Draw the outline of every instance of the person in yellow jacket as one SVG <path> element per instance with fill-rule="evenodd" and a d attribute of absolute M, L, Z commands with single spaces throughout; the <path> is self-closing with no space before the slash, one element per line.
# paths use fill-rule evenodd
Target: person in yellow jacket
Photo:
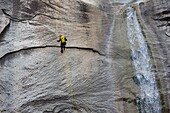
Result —
<path fill-rule="evenodd" d="M 60 44 L 61 48 L 61 52 L 62 54 L 64 50 L 65 51 L 66 42 L 67 40 L 65 36 L 61 35 L 59 36 L 59 40 L 56 41 L 58 42 L 62 42 Z"/>

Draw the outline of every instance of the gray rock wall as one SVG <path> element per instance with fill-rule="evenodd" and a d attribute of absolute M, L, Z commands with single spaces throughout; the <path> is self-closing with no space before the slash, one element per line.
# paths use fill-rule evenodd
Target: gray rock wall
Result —
<path fill-rule="evenodd" d="M 160 92 L 162 98 L 163 112 L 168 113 L 169 111 L 169 87 L 169 80 L 170 72 L 169 74 L 170 66 L 170 51 L 169 53 L 170 47 L 170 38 L 169 33 L 170 11 L 169 12 L 170 5 L 170 1 L 166 0 L 158 1 L 151 0 L 147 2 L 140 4 L 140 7 L 143 21 L 142 19 L 141 22 L 146 36 L 147 38 L 148 45 L 150 48 L 151 55 L 155 66 L 154 67 L 153 69 L 157 75 L 159 85 L 158 83 L 158 85 L 160 89 L 161 94 Z"/>
<path fill-rule="evenodd" d="M 63 1 L 41 0 L 32 0 L 22 1 L 17 0 L 9 2 L 12 8 L 4 7 L 2 3 L 2 16 L 6 15 L 3 21 L 10 20 L 10 25 L 7 23 L 1 27 L 3 32 L 0 51 L 1 73 L 0 83 L 1 85 L 1 112 L 42 113 L 65 112 L 100 113 L 126 112 L 128 108 L 129 113 L 136 110 L 135 105 L 135 86 L 131 78 L 133 72 L 130 59 L 130 52 L 126 35 L 126 23 L 123 16 L 115 16 L 110 1 L 102 1 L 94 2 L 97 4 L 91 4 L 80 1 L 73 1 L 67 0 Z M 61 34 L 66 36 L 68 40 L 66 50 L 64 54 L 60 54 L 60 48 L 55 37 Z M 1 2 L 9 6 L 5 1 Z M 120 29 L 114 30 L 116 26 Z M 121 30 L 125 32 L 120 34 Z M 119 10 L 122 6 L 118 6 Z M 8 26 L 5 30 L 5 26 Z"/>
<path fill-rule="evenodd" d="M 0 109 L 2 113 L 82 113 L 137 113 L 136 98 L 139 92 L 139 90 L 133 79 L 134 69 L 132 63 L 129 43 L 127 38 L 126 17 L 124 12 L 126 7 L 123 3 L 119 3 L 108 0 L 92 0 L 30 0 L 1 0 L 0 5 L 0 33 Z M 143 24 L 143 27 L 151 54 L 154 65 L 153 69 L 157 74 L 160 93 L 162 95 L 163 105 L 164 105 L 163 110 L 168 113 L 168 106 L 169 102 L 166 100 L 169 96 L 166 88 L 168 87 L 169 65 L 169 47 L 168 26 L 158 27 L 156 25 L 167 23 L 161 20 L 166 18 L 167 13 L 166 12 L 169 5 L 164 1 L 163 5 L 159 2 L 151 1 L 140 5 L 140 9 L 139 18 Z M 60 45 L 57 40 L 59 34 L 65 35 L 68 38 L 66 51 L 62 54 L 60 51 Z M 157 3 L 162 6 L 167 5 L 163 10 L 157 10 Z M 164 15 L 163 18 L 158 18 L 158 15 Z"/>

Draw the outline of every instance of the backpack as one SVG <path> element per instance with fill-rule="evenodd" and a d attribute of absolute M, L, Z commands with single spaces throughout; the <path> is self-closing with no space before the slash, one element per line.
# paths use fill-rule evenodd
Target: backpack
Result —
<path fill-rule="evenodd" d="M 62 43 L 65 43 L 66 41 L 64 36 L 61 36 L 60 38 Z"/>

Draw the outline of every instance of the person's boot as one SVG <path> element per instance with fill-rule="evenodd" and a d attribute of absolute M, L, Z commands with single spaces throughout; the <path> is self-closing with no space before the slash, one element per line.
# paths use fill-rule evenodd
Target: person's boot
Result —
<path fill-rule="evenodd" d="M 63 53 L 63 50 L 61 50 L 61 53 Z"/>

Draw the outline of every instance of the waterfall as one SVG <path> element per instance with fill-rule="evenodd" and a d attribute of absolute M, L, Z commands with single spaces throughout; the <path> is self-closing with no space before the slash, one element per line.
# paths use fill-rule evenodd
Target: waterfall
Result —
<path fill-rule="evenodd" d="M 139 96 L 136 97 L 136 100 L 139 112 L 142 113 L 161 113 L 161 109 L 160 96 L 157 88 L 157 84 L 155 78 L 154 72 L 152 72 L 151 68 L 152 66 L 150 61 L 150 57 L 148 53 L 148 50 L 146 42 L 145 44 L 144 36 L 142 33 L 137 17 L 136 13 L 134 9 L 130 7 L 128 7 L 127 14 L 127 33 L 130 45 L 132 58 L 135 70 L 134 76 L 133 78 L 135 82 L 139 87 L 140 88 L 140 92 Z"/>

